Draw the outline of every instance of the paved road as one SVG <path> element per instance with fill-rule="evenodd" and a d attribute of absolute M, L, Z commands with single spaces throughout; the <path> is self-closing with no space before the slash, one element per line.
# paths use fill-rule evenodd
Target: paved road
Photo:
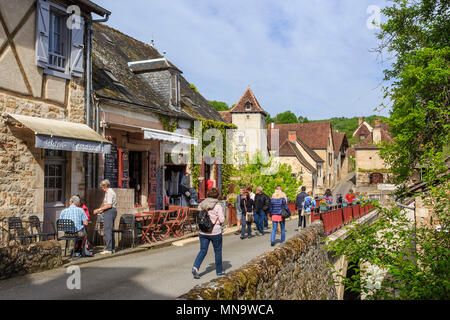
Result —
<path fill-rule="evenodd" d="M 193 279 L 191 272 L 192 265 L 199 249 L 199 243 L 195 242 L 183 247 L 170 247 L 124 256 L 99 261 L 80 266 L 81 270 L 81 290 L 69 290 L 66 284 L 71 274 L 67 274 L 64 268 L 7 280 L 0 281 L 0 299 L 10 299 L 14 300 L 27 299 L 35 300 L 46 299 L 82 299 L 93 300 L 116 299 L 150 299 L 154 300 L 169 299 L 175 299 L 188 291 L 195 286 L 210 281 L 216 277 L 212 245 L 200 271 L 203 279 L 197 280 Z M 227 273 L 236 269 L 265 252 L 274 249 L 270 245 L 270 235 L 268 231 L 263 237 L 256 237 L 242 241 L 239 236 L 229 235 L 224 237 L 223 254 L 224 267 Z M 292 220 L 287 222 L 287 239 L 295 236 L 298 220 Z"/>
<path fill-rule="evenodd" d="M 352 188 L 355 189 L 355 186 L 351 180 L 355 175 L 356 173 L 352 172 L 354 173 L 350 173 L 343 179 L 337 184 L 333 191 L 333 198 L 336 199 L 338 194 L 342 194 L 343 198 Z"/>

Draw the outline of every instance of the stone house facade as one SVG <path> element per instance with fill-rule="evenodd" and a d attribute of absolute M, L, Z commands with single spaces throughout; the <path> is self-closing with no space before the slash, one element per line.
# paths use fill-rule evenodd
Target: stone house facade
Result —
<path fill-rule="evenodd" d="M 54 222 L 59 213 L 66 205 L 71 195 L 78 194 L 83 197 L 85 192 L 85 179 L 84 162 L 86 153 L 93 148 L 98 152 L 106 152 L 107 141 L 86 125 L 86 57 L 88 56 L 86 31 L 91 22 L 93 13 L 102 16 L 110 15 L 108 11 L 89 1 L 72 1 L 16 0 L 18 1 L 0 1 L 0 85 L 0 112 L 2 119 L 0 126 L 0 218 L 15 216 L 26 218 L 33 214 L 42 219 Z M 72 10 L 80 11 L 71 15 L 67 14 Z"/>

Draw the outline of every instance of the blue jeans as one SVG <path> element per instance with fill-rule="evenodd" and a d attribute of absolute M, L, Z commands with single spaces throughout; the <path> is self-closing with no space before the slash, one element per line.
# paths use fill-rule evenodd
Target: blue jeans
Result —
<path fill-rule="evenodd" d="M 244 212 L 242 213 L 241 226 L 241 237 L 245 237 L 246 227 L 247 229 L 247 233 L 249 238 L 252 234 L 251 226 L 252 223 L 247 223 L 246 218 L 246 213 Z"/>
<path fill-rule="evenodd" d="M 271 243 L 275 243 L 276 233 L 278 225 L 278 223 L 282 224 L 281 225 L 281 243 L 284 243 L 285 241 L 286 236 L 285 235 L 285 222 L 283 221 L 282 222 L 272 222 L 273 226 L 273 227 L 271 235 Z"/>
<path fill-rule="evenodd" d="M 215 255 L 216 275 L 222 273 L 222 239 L 223 241 L 222 234 L 212 236 L 208 236 L 200 234 L 199 236 L 200 242 L 200 251 L 196 258 L 194 263 L 194 267 L 199 270 L 202 263 L 207 254 L 210 241 L 212 243 L 214 249 Z"/>
<path fill-rule="evenodd" d="M 264 233 L 264 217 L 266 216 L 264 211 L 262 210 L 258 211 L 255 211 L 255 223 L 259 232 L 262 234 Z"/>
<path fill-rule="evenodd" d="M 269 227 L 268 222 L 268 216 L 265 212 L 264 217 L 264 228 L 268 228 Z"/>

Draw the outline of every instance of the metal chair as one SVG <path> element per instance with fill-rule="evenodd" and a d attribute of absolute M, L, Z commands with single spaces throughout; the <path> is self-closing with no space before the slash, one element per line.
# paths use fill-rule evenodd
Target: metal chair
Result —
<path fill-rule="evenodd" d="M 123 238 L 124 234 L 130 234 L 132 237 L 132 247 L 135 247 L 135 238 L 136 240 L 135 233 L 135 219 L 133 214 L 125 214 L 121 216 L 119 225 L 119 229 L 115 230 L 113 230 L 113 233 L 117 233 L 121 234 L 121 249 L 123 249 L 124 243 Z"/>
<path fill-rule="evenodd" d="M 21 218 L 15 217 L 9 217 L 8 220 L 8 231 L 9 241 L 13 240 L 17 241 L 19 239 L 21 240 L 21 244 L 23 245 L 25 241 L 23 240 L 29 239 L 31 244 L 33 238 L 33 234 L 26 234 L 25 229 L 24 227 L 23 229 L 23 224 Z"/>
<path fill-rule="evenodd" d="M 43 241 L 47 241 L 49 236 L 53 236 L 55 239 L 57 234 L 53 223 L 48 223 L 53 226 L 51 227 L 53 228 L 53 232 L 43 232 L 43 227 L 41 226 L 41 222 L 39 218 L 36 216 L 31 216 L 29 219 L 29 223 L 30 231 L 35 240 L 36 241 L 37 241 L 37 237 L 39 237 L 39 241 L 42 241 L 42 237 L 46 239 Z M 35 228 L 36 232 L 33 232 Z"/>
<path fill-rule="evenodd" d="M 76 231 L 74 222 L 71 220 L 63 219 L 59 219 L 56 224 L 57 225 L 58 241 L 65 240 L 66 242 L 65 251 L 65 255 L 66 257 L 66 252 L 69 244 L 71 240 L 74 242 L 74 247 L 72 250 L 72 256 L 75 252 L 75 250 L 76 242 L 80 239 L 82 239 L 82 237 L 78 236 L 78 232 Z M 62 237 L 58 237 L 60 232 L 64 232 L 64 235 Z"/>
<path fill-rule="evenodd" d="M 99 243 L 97 242 L 99 234 L 102 238 L 104 244 L 104 218 L 102 214 L 101 215 L 97 215 L 96 221 L 96 225 L 93 231 L 94 231 L 94 245 L 96 245 Z M 103 236 L 102 234 L 103 232 Z"/>

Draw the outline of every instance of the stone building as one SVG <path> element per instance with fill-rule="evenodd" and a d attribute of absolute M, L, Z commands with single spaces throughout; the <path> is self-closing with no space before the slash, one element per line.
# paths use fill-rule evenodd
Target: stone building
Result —
<path fill-rule="evenodd" d="M 360 125 L 353 135 L 354 136 L 358 137 L 359 144 L 354 147 L 355 153 L 356 177 L 357 186 L 364 187 L 376 186 L 379 184 L 384 184 L 389 183 L 390 179 L 389 169 L 384 162 L 384 160 L 380 157 L 379 152 L 381 148 L 379 144 L 384 141 L 388 142 L 392 141 L 390 130 L 388 125 L 376 119 L 374 128 L 360 117 Z"/>
<path fill-rule="evenodd" d="M 190 159 L 191 146 L 197 144 L 190 131 L 197 119 L 204 119 L 224 122 L 223 118 L 197 91 L 193 89 L 177 67 L 160 54 L 155 48 L 105 25 L 96 24 L 93 31 L 93 80 L 96 117 L 99 131 L 112 143 L 112 151 L 110 155 L 99 156 L 97 177 L 110 179 L 114 187 L 129 190 L 132 196 L 130 212 L 136 212 L 163 208 L 165 195 L 169 197 L 172 204 L 183 204 L 179 184 L 185 173 L 191 173 Z M 221 165 L 217 163 L 203 164 L 200 169 L 199 184 L 199 195 L 201 199 L 206 196 L 205 181 L 210 178 L 215 186 L 221 188 Z M 193 185 L 192 175 L 186 177 Z"/>
<path fill-rule="evenodd" d="M 2 119 L 0 126 L 0 218 L 15 216 L 26 218 L 33 214 L 47 221 L 54 221 L 73 194 L 85 195 L 86 181 L 85 163 L 87 154 L 109 152 L 110 143 L 88 126 L 87 93 L 89 45 L 88 32 L 93 21 L 92 14 L 109 17 L 110 12 L 89 1 L 67 1 L 23 0 L 7 1 L 1 0 L 0 5 L 0 88 L 0 112 Z"/>

